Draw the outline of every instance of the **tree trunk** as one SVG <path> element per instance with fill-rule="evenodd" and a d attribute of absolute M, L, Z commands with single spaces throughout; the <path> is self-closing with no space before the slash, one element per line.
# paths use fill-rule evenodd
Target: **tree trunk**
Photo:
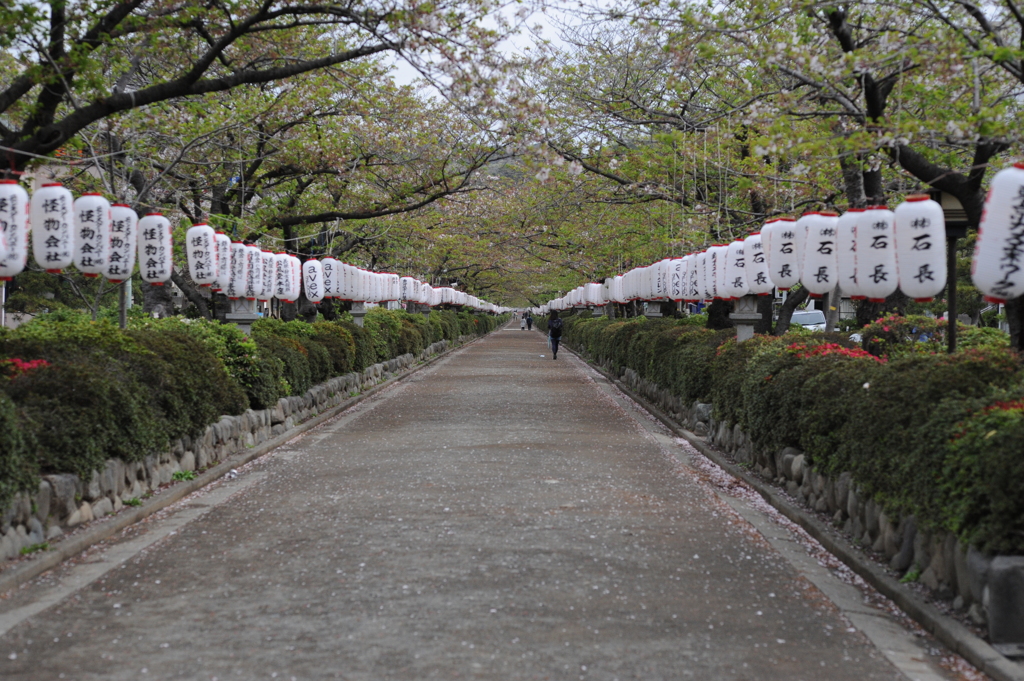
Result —
<path fill-rule="evenodd" d="M 856 307 L 856 319 L 858 327 L 862 327 L 873 322 L 888 313 L 893 313 L 901 315 L 905 314 L 907 302 L 910 300 L 900 291 L 898 290 L 892 294 L 882 303 L 872 303 L 867 300 L 859 301 Z"/>
<path fill-rule="evenodd" d="M 809 291 L 803 287 L 798 288 L 800 289 L 790 290 L 789 294 L 780 309 L 779 316 L 773 332 L 775 336 L 782 336 L 788 331 L 791 321 L 792 315 L 798 306 L 805 302 L 809 297 Z"/>
<path fill-rule="evenodd" d="M 172 273 L 172 280 L 179 288 L 183 293 L 189 302 L 195 305 L 200 315 L 207 319 L 212 319 L 209 303 L 206 297 L 202 295 L 201 289 L 177 270 Z"/>
<path fill-rule="evenodd" d="M 330 321 L 334 321 L 338 319 L 338 312 L 336 309 L 334 300 L 325 298 L 318 306 L 320 314 L 322 314 L 325 320 Z"/>
<path fill-rule="evenodd" d="M 717 330 L 721 329 L 734 328 L 734 324 L 729 316 L 732 310 L 732 304 L 726 300 L 715 299 L 707 309 L 708 317 L 705 328 Z"/>
<path fill-rule="evenodd" d="M 159 318 L 173 316 L 175 313 L 170 287 L 165 285 L 161 286 L 143 282 L 141 285 L 143 296 L 143 311 L 151 315 L 154 315 Z"/>
<path fill-rule="evenodd" d="M 864 175 L 861 165 L 856 159 L 846 156 L 840 156 L 840 164 L 844 180 L 845 190 L 846 195 L 850 208 L 862 208 L 866 206 L 866 199 L 864 185 Z"/>
<path fill-rule="evenodd" d="M 761 316 L 761 320 L 754 325 L 754 334 L 768 335 L 772 333 L 773 325 L 773 319 L 774 295 L 766 295 L 764 296 L 758 296 L 757 303 L 757 309 Z"/>
<path fill-rule="evenodd" d="M 1024 350 L 1024 297 L 1019 297 L 1009 301 L 1004 306 L 1009 327 L 1011 347 L 1020 350 Z"/>
<path fill-rule="evenodd" d="M 301 290 L 299 299 L 296 303 L 296 312 L 297 316 L 307 323 L 312 323 L 316 321 L 318 312 L 317 307 L 305 296 L 305 292 Z"/>
<path fill-rule="evenodd" d="M 825 298 L 825 311 L 826 323 L 825 332 L 832 332 L 836 330 L 839 321 L 842 293 L 840 286 L 837 285 Z"/>

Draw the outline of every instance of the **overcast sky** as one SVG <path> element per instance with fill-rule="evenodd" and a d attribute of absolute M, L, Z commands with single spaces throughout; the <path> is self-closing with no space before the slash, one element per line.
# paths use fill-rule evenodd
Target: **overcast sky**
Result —
<path fill-rule="evenodd" d="M 548 8 L 547 13 L 536 11 L 528 17 L 524 24 L 525 28 L 518 34 L 503 42 L 502 46 L 507 54 L 522 54 L 536 49 L 536 44 L 543 39 L 556 46 L 560 43 L 558 26 L 552 21 L 552 17 L 561 22 L 572 21 L 572 15 L 564 10 L 557 7 L 553 9 Z M 394 59 L 394 66 L 393 75 L 397 83 L 404 85 L 414 83 L 421 75 L 406 62 L 401 59 Z M 506 13 L 510 21 L 514 20 L 514 15 L 518 8 L 515 4 L 506 8 Z M 530 29 L 536 29 L 533 33 Z"/>

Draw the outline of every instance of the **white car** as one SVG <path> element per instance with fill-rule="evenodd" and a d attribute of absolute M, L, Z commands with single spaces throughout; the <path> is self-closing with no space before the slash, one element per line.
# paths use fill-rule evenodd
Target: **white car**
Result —
<path fill-rule="evenodd" d="M 813 331 L 825 331 L 826 321 L 824 312 L 820 310 L 799 310 L 792 313 L 791 324 L 796 324 Z"/>

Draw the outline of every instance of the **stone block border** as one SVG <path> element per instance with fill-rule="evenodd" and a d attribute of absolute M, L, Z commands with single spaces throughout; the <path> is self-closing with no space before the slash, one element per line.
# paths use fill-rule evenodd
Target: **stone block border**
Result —
<path fill-rule="evenodd" d="M 945 645 L 997 681 L 1024 681 L 1024 667 L 1013 662 L 984 640 L 904 586 L 814 516 L 800 508 L 765 479 L 751 473 L 724 456 L 723 448 L 732 453 L 739 461 L 786 488 L 787 492 L 816 510 L 840 511 L 836 490 L 843 492 L 844 476 L 833 482 L 804 464 L 802 453 L 789 447 L 774 457 L 754 454 L 749 438 L 737 427 L 713 421 L 711 404 L 685 405 L 669 391 L 639 377 L 634 370 L 625 369 L 620 377 L 569 348 L 572 352 L 717 465 L 758 492 L 773 507 L 804 530 L 883 595 L 887 597 Z M 895 526 L 869 501 L 858 497 L 846 474 L 844 515 L 845 529 L 869 546 L 883 552 L 892 563 L 898 559 L 922 566 L 922 582 L 930 570 L 932 579 L 939 588 L 956 589 L 956 595 L 977 594 L 975 604 L 985 598 L 987 607 L 995 605 L 991 595 L 985 596 L 992 578 L 992 567 L 999 559 L 984 558 L 977 551 L 963 552 L 952 536 L 917 533 L 912 520 Z M 832 498 L 826 494 L 826 487 L 832 488 Z M 824 500 L 829 508 L 818 508 Z M 831 509 L 830 497 L 837 507 Z"/>
<path fill-rule="evenodd" d="M 418 355 L 408 354 L 330 380 L 311 388 L 302 396 L 284 397 L 271 407 L 234 416 L 223 416 L 197 437 L 176 441 L 169 451 L 130 463 L 112 459 L 87 482 L 72 474 L 45 475 L 36 494 L 20 493 L 0 518 L 0 595 L 25 583 L 74 556 L 211 483 L 234 469 L 262 456 L 404 378 L 446 357 L 449 353 L 481 338 L 473 335 L 460 337 L 454 344 L 444 339 L 431 345 Z M 30 554 L 31 558 L 4 568 L 3 561 L 21 556 L 21 548 L 53 541 L 50 549 Z M 110 514 L 114 517 L 63 539 L 66 530 Z M 192 471 L 196 477 L 171 484 L 176 471 Z M 142 504 L 125 506 L 129 499 L 139 499 Z"/>

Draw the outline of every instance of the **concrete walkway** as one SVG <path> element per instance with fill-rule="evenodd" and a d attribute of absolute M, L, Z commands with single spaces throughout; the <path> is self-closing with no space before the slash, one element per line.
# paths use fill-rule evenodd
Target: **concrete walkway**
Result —
<path fill-rule="evenodd" d="M 553 362 L 541 335 L 518 330 L 518 323 L 470 346 L 244 469 L 237 478 L 219 483 L 0 600 L 0 679 L 19 679 L 578 679 L 943 679 L 966 678 L 939 665 L 953 659 L 864 599 L 866 595 L 821 564 L 806 541 L 739 496 L 721 493 L 715 469 L 648 419 L 567 351 Z"/>

